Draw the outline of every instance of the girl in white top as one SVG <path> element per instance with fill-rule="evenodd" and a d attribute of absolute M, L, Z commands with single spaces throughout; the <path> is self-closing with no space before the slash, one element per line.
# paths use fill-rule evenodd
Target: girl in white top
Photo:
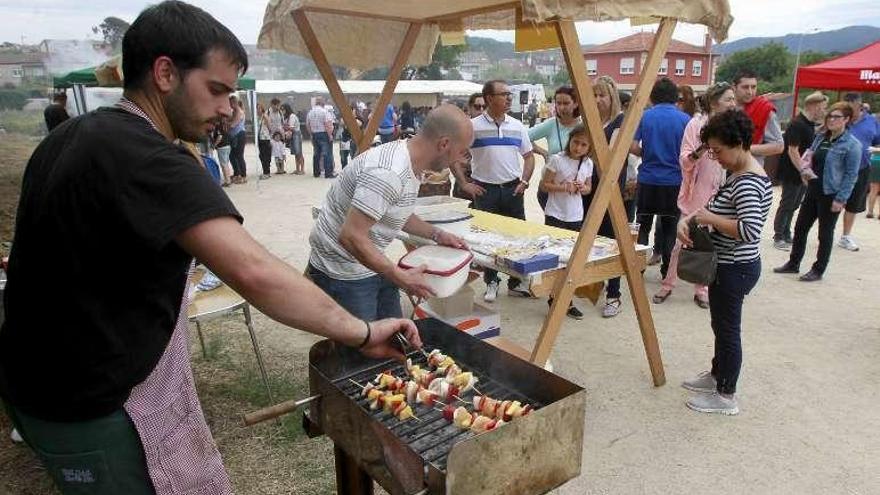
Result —
<path fill-rule="evenodd" d="M 579 230 L 584 218 L 583 202 L 581 196 L 591 193 L 591 180 L 593 169 L 593 162 L 589 156 L 591 150 L 588 133 L 584 125 L 578 125 L 571 131 L 565 150 L 552 156 L 547 166 L 539 188 L 548 193 L 548 200 L 545 209 L 545 224 L 570 230 Z"/>
<path fill-rule="evenodd" d="M 580 231 L 585 215 L 582 198 L 591 192 L 592 182 L 593 162 L 589 155 L 591 150 L 588 130 L 582 125 L 577 125 L 571 130 L 565 150 L 552 156 L 545 169 L 539 189 L 549 194 L 545 210 L 545 225 L 576 231 Z M 578 320 L 583 319 L 583 313 L 570 302 L 566 315 Z M 548 302 L 552 304 L 552 296 Z"/>

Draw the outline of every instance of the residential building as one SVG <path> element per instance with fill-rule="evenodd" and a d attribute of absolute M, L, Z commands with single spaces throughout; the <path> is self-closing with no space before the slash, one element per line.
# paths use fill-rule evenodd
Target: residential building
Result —
<path fill-rule="evenodd" d="M 463 79 L 469 81 L 482 81 L 484 73 L 490 68 L 492 64 L 487 55 L 481 51 L 466 51 L 461 54 L 459 58 L 459 71 Z"/>
<path fill-rule="evenodd" d="M 607 75 L 615 79 L 620 89 L 633 91 L 638 81 L 654 39 L 654 33 L 641 32 L 603 44 L 593 46 L 583 52 L 588 74 L 592 77 Z M 703 47 L 673 39 L 658 71 L 658 76 L 667 76 L 677 84 L 684 84 L 692 86 L 696 92 L 703 92 L 712 84 L 714 75 L 714 62 L 717 57 L 711 53 L 711 38 L 707 33 Z"/>
<path fill-rule="evenodd" d="M 0 87 L 17 87 L 24 84 L 35 83 L 47 83 L 49 80 L 49 75 L 44 63 L 45 55 L 41 53 L 33 53 L 35 52 L 24 53 L 2 52 L 0 55 Z"/>

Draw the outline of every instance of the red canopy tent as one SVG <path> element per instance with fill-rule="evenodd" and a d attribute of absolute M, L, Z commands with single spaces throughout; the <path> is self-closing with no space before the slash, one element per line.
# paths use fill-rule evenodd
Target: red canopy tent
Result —
<path fill-rule="evenodd" d="M 800 88 L 824 89 L 842 91 L 873 92 L 880 92 L 880 40 L 848 54 L 812 65 L 798 68 L 796 78 L 794 100 L 796 102 Z M 794 108 L 796 113 L 796 103 Z"/>

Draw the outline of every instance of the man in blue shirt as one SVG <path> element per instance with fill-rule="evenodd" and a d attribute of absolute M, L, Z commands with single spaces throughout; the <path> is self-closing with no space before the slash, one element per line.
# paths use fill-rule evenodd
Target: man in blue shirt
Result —
<path fill-rule="evenodd" d="M 390 104 L 386 107 L 384 115 L 379 127 L 378 131 L 382 144 L 392 141 L 395 138 L 397 122 L 397 116 L 392 105 Z"/>
<path fill-rule="evenodd" d="M 660 250 L 662 260 L 661 267 L 661 274 L 665 279 L 676 237 L 676 229 L 680 214 L 677 203 L 682 178 L 679 160 L 681 142 L 690 117 L 675 106 L 678 96 L 678 88 L 669 78 L 663 77 L 656 82 L 650 96 L 653 107 L 647 110 L 643 115 L 630 152 L 643 158 L 638 174 L 637 206 L 638 210 L 637 221 L 640 224 L 638 242 L 646 246 L 655 214 L 659 217 L 658 245 L 654 248 Z"/>
<path fill-rule="evenodd" d="M 857 213 L 865 212 L 868 186 L 870 158 L 869 146 L 880 146 L 880 122 L 870 114 L 863 111 L 862 99 L 860 93 L 849 93 L 843 99 L 853 107 L 853 117 L 850 127 L 850 132 L 860 141 L 863 149 L 858 178 L 844 211 L 843 234 L 838 244 L 842 248 L 852 251 L 858 251 L 859 247 L 851 235 Z"/>

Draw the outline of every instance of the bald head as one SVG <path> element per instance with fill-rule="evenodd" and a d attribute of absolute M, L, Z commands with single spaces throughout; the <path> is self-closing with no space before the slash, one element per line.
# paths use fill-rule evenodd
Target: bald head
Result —
<path fill-rule="evenodd" d="M 448 137 L 457 144 L 461 145 L 470 146 L 473 141 L 473 128 L 469 118 L 457 106 L 449 104 L 442 104 L 429 112 L 421 128 L 420 133 L 427 140 L 437 140 L 443 137 Z"/>

